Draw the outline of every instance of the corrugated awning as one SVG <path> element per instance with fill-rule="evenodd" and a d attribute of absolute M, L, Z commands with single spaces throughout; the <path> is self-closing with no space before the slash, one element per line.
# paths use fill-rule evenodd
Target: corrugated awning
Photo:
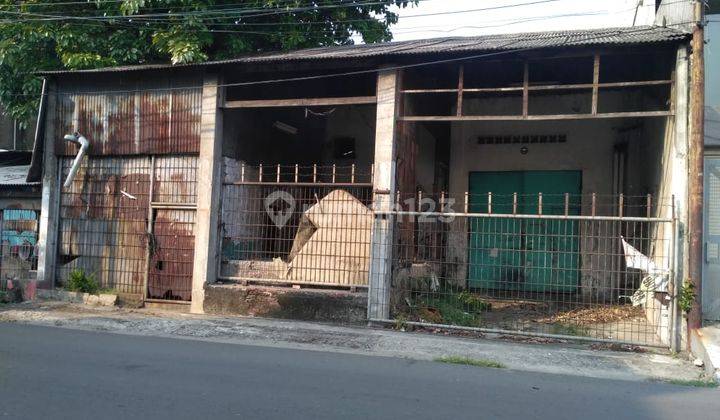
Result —
<path fill-rule="evenodd" d="M 40 184 L 36 182 L 27 182 L 26 179 L 30 165 L 20 165 L 16 166 L 8 166 L 0 167 L 0 186 L 27 186 Z"/>

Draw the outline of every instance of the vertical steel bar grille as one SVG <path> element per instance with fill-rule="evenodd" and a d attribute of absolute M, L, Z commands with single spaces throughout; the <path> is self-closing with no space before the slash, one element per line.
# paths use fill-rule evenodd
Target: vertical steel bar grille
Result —
<path fill-rule="evenodd" d="M 39 212 L 35 210 L 19 209 L 1 209 L 0 214 L 1 237 L 0 248 L 0 290 L 6 291 L 13 290 L 22 290 L 32 281 L 36 279 L 37 259 L 37 243 L 39 224 Z"/>
<path fill-rule="evenodd" d="M 149 159 L 145 157 L 117 157 L 113 158 L 92 158 L 84 161 L 69 188 L 63 190 L 61 197 L 59 232 L 59 253 L 57 277 L 61 285 L 66 283 L 72 270 L 82 270 L 85 274 L 94 276 L 103 288 L 110 288 L 123 293 L 142 293 L 145 275 L 146 231 L 149 201 L 150 171 Z M 72 163 L 72 158 L 61 158 L 62 180 L 66 178 Z"/>
<path fill-rule="evenodd" d="M 254 166 L 230 165 L 226 162 L 222 209 L 222 242 L 221 277 L 233 280 L 342 287 L 366 287 L 368 279 L 371 225 L 373 220 L 370 206 L 372 198 L 371 174 L 369 168 L 310 165 L 305 166 L 261 165 Z"/>
<path fill-rule="evenodd" d="M 196 204 L 197 192 L 197 180 L 198 156 L 158 156 L 155 161 L 153 193 L 152 202 L 155 205 L 192 205 Z"/>
<path fill-rule="evenodd" d="M 392 264 L 384 270 L 391 270 L 390 317 L 399 320 L 504 331 L 567 336 L 659 346 L 668 344 L 672 301 L 669 293 L 673 279 L 674 237 L 671 201 L 646 197 L 583 195 L 474 195 L 458 194 L 453 206 L 437 206 L 426 194 L 419 203 L 417 194 L 399 196 L 395 210 L 388 214 L 394 221 L 393 232 L 374 232 L 374 235 L 392 235 Z"/>

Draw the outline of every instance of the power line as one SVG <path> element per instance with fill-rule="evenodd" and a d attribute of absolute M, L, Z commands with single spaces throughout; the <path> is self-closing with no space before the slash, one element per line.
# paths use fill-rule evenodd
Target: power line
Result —
<path fill-rule="evenodd" d="M 140 19 L 154 17 L 166 19 L 174 17 L 195 17 L 207 15 L 225 14 L 235 12 L 240 14 L 257 12 L 259 14 L 247 16 L 249 17 L 285 14 L 307 11 L 316 11 L 328 9 L 347 8 L 353 8 L 365 6 L 383 5 L 387 5 L 389 1 L 371 1 L 347 3 L 347 1 L 339 0 L 337 2 L 327 4 L 288 8 L 270 11 L 266 8 L 242 9 L 206 10 L 200 10 L 192 12 L 186 12 L 176 13 L 172 12 L 164 13 L 142 14 L 99 16 L 101 15 L 81 16 L 51 15 L 26 12 L 4 11 L 0 13 L 5 13 L 22 16 L 36 16 L 39 18 L 32 20 L 37 21 L 76 20 L 95 20 L 99 21 L 121 19 Z M 556 1 L 554 0 L 543 0 L 546 1 Z M 429 1 L 427 0 L 417 0 L 420 1 Z"/>

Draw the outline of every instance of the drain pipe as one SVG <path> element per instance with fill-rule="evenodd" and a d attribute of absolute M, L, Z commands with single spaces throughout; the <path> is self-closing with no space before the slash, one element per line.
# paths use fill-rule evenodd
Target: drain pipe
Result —
<path fill-rule="evenodd" d="M 77 144 L 80 146 L 78 153 L 74 160 L 64 185 L 65 188 L 69 188 L 79 168 L 82 159 L 89 149 L 90 143 L 86 138 L 77 132 L 76 133 L 65 135 L 64 140 Z"/>

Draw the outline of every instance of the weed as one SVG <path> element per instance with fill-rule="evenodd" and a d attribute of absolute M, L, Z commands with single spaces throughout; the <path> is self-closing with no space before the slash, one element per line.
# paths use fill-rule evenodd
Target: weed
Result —
<path fill-rule="evenodd" d="M 407 319 L 406 317 L 402 315 L 398 315 L 396 318 L 395 323 L 395 329 L 399 331 L 405 331 L 407 326 Z"/>
<path fill-rule="evenodd" d="M 712 380 L 699 379 L 693 380 L 684 380 L 675 379 L 667 381 L 667 383 L 675 385 L 695 387 L 708 388 L 715 388 L 719 385 L 716 381 Z"/>
<path fill-rule="evenodd" d="M 491 310 L 492 305 L 476 296 L 466 291 L 464 291 L 457 295 L 457 299 L 463 304 L 465 305 L 468 311 L 477 313 Z"/>
<path fill-rule="evenodd" d="M 458 356 L 445 356 L 443 357 L 439 357 L 434 359 L 434 361 L 439 362 L 453 364 L 457 364 L 489 368 L 507 368 L 504 364 L 495 361 L 484 359 L 474 359 L 466 357 Z"/>
<path fill-rule="evenodd" d="M 480 313 L 490 310 L 491 306 L 490 304 L 467 292 L 462 292 L 458 294 L 450 294 L 441 296 L 429 295 L 419 297 L 417 306 L 421 308 L 421 315 L 428 321 L 435 323 L 441 323 L 461 326 L 476 327 L 480 327 L 482 323 Z"/>
<path fill-rule="evenodd" d="M 693 283 L 686 283 L 681 286 L 680 295 L 678 301 L 679 308 L 686 313 L 690 311 L 694 302 L 695 302 L 696 296 Z"/>
<path fill-rule="evenodd" d="M 86 274 L 82 269 L 73 269 L 69 275 L 67 286 L 66 286 L 69 291 L 86 293 L 97 294 L 100 289 L 99 285 L 93 274 Z"/>
<path fill-rule="evenodd" d="M 578 325 L 572 324 L 552 324 L 551 329 L 551 334 L 573 336 L 589 336 L 588 329 L 584 327 Z"/>

